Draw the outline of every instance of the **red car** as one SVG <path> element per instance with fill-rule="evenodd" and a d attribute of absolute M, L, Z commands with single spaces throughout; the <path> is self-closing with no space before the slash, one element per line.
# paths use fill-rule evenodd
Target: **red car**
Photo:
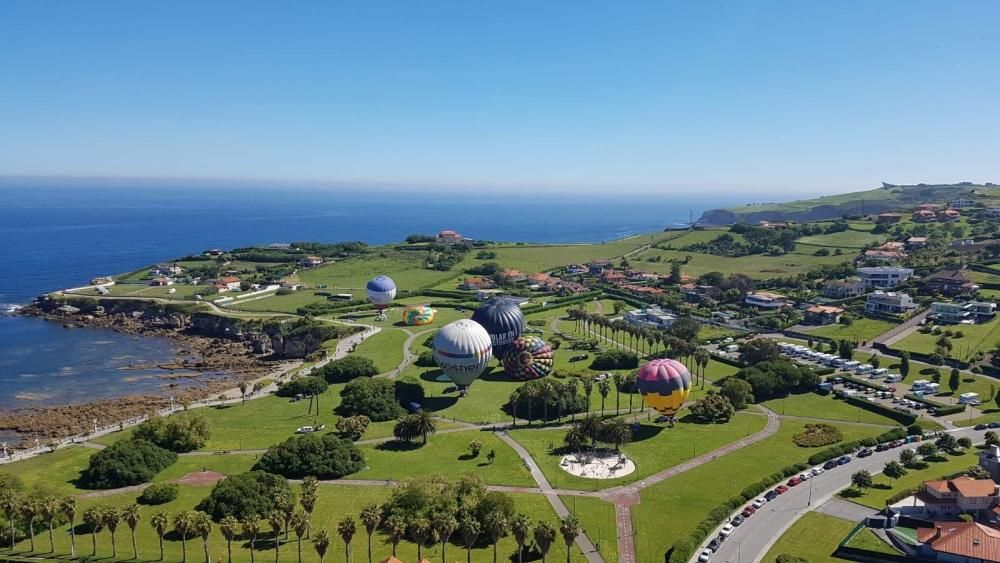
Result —
<path fill-rule="evenodd" d="M 783 485 L 780 485 L 775 488 L 775 492 L 780 495 L 781 494 L 783 494 L 788 491 L 788 487 L 787 487 Z"/>
<path fill-rule="evenodd" d="M 793 477 L 788 481 L 787 485 L 791 487 L 792 487 L 796 486 L 802 482 L 802 480 L 800 477 L 796 476 L 797 477 Z"/>
<path fill-rule="evenodd" d="M 741 515 L 745 518 L 749 517 L 755 513 L 757 509 L 752 506 L 753 505 L 749 505 L 742 511 Z"/>

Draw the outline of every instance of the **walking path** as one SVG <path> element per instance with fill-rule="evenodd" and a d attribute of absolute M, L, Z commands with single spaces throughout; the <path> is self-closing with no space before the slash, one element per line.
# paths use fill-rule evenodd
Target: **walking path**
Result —
<path fill-rule="evenodd" d="M 925 310 L 911 317 L 902 323 L 879 335 L 872 339 L 872 344 L 882 344 L 889 346 L 911 334 L 916 330 L 929 314 L 930 308 Z"/>

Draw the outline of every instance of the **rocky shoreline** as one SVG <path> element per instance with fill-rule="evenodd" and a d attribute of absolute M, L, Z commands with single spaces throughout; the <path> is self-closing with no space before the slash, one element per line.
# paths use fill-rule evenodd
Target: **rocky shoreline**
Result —
<path fill-rule="evenodd" d="M 106 329 L 127 334 L 168 338 L 176 343 L 176 358 L 171 362 L 145 366 L 171 371 L 178 370 L 178 374 L 164 374 L 164 391 L 162 395 L 152 394 L 130 395 L 78 404 L 34 406 L 0 412 L 0 430 L 13 431 L 23 436 L 37 437 L 42 441 L 85 433 L 93 430 L 95 418 L 99 426 L 108 425 L 154 413 L 168 407 L 172 395 L 177 406 L 214 397 L 239 387 L 241 381 L 253 382 L 272 374 L 283 365 L 281 361 L 270 359 L 255 350 L 252 342 L 191 334 L 187 323 L 124 312 L 89 314 L 43 307 L 36 304 L 19 309 L 16 314 L 40 318 L 59 323 L 70 329 L 83 326 Z"/>

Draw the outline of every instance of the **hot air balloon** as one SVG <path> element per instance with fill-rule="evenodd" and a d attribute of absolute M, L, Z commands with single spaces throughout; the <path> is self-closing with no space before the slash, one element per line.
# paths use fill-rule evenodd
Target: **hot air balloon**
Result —
<path fill-rule="evenodd" d="M 681 407 L 688 396 L 691 388 L 691 376 L 687 368 L 678 361 L 670 359 L 655 359 L 646 364 L 638 371 L 636 383 L 646 405 L 669 417 L 672 425 L 673 418 Z"/>
<path fill-rule="evenodd" d="M 492 298 L 474 312 L 471 318 L 484 327 L 490 336 L 494 355 L 499 358 L 503 358 L 509 350 L 512 343 L 522 334 L 524 326 L 523 314 L 519 306 L 515 301 L 504 298 Z"/>
<path fill-rule="evenodd" d="M 553 352 L 550 346 L 539 337 L 530 335 L 522 335 L 514 341 L 502 362 L 504 369 L 510 375 L 522 379 L 538 379 L 550 373 L 553 367 Z"/>
<path fill-rule="evenodd" d="M 432 343 L 434 360 L 445 375 L 463 391 L 483 372 L 492 356 L 490 337 L 485 328 L 473 321 L 466 319 L 461 319 L 444 326 L 435 336 Z"/>
<path fill-rule="evenodd" d="M 416 305 L 405 308 L 403 312 L 403 320 L 406 325 L 411 326 L 421 326 L 429 324 L 433 322 L 437 311 L 434 309 L 424 305 Z"/>
<path fill-rule="evenodd" d="M 368 298 L 379 312 L 378 318 L 383 321 L 385 317 L 384 311 L 392 301 L 396 294 L 396 286 L 393 280 L 387 276 L 383 275 L 379 275 L 370 280 L 366 286 Z"/>

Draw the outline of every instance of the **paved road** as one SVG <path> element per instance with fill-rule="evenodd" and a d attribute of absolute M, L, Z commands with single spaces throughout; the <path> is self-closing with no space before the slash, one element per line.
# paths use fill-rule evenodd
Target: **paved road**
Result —
<path fill-rule="evenodd" d="M 831 516 L 854 522 L 858 522 L 876 514 L 878 511 L 860 504 L 845 500 L 838 497 L 833 497 L 816 509 L 816 511 Z"/>
<path fill-rule="evenodd" d="M 826 472 L 790 490 L 765 506 L 740 526 L 722 546 L 712 559 L 713 563 L 730 562 L 739 563 L 760 561 L 777 539 L 801 516 L 830 500 L 835 493 L 849 486 L 851 474 L 865 468 L 873 474 L 880 473 L 887 461 L 896 460 L 902 448 L 895 448 L 861 459 L 855 457 L 849 464 Z M 950 432 L 957 437 L 969 437 L 975 442 L 982 442 L 985 431 L 977 431 L 967 428 Z M 705 546 L 701 546 L 696 552 L 693 561 Z"/>

